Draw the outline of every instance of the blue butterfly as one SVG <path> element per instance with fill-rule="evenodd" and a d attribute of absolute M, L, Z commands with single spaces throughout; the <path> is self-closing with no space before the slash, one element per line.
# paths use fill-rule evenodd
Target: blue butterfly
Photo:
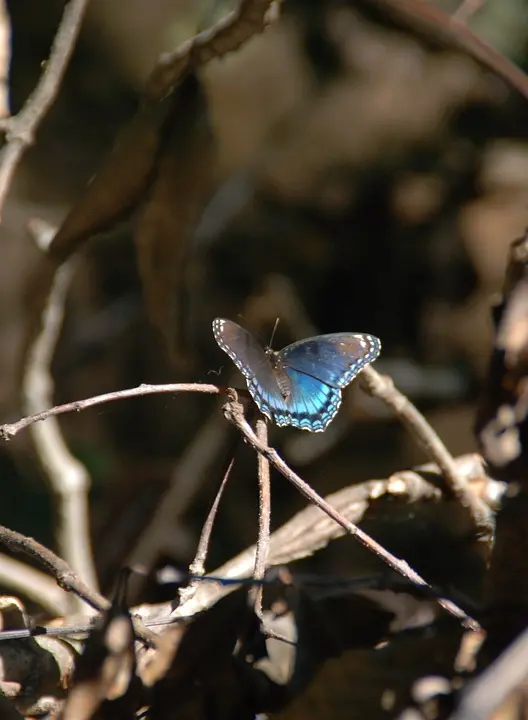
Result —
<path fill-rule="evenodd" d="M 268 349 L 264 350 L 249 332 L 230 320 L 217 318 L 212 325 L 214 336 L 221 349 L 225 351 L 246 378 L 248 388 L 260 411 L 279 426 L 289 425 L 314 432 L 324 431 L 337 412 L 342 400 L 342 391 L 357 375 L 362 369 L 378 357 L 381 347 L 380 339 L 368 334 L 336 333 L 318 336 L 296 342 L 277 352 Z"/>

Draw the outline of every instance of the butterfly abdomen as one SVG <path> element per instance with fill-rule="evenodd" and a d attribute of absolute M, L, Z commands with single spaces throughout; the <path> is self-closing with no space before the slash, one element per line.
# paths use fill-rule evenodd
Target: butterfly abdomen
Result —
<path fill-rule="evenodd" d="M 283 364 L 279 355 L 279 353 L 271 352 L 268 356 L 275 372 L 276 381 L 282 396 L 286 400 L 290 397 L 292 390 L 291 381 L 287 374 Z"/>

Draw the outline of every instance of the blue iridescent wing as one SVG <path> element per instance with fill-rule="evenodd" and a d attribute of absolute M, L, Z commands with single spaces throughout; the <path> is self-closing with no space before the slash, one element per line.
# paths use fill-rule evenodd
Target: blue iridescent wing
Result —
<path fill-rule="evenodd" d="M 286 372 L 291 382 L 292 392 L 286 402 L 290 413 L 290 421 L 283 424 L 290 424 L 298 428 L 314 432 L 324 431 L 337 412 L 341 403 L 341 390 L 333 387 L 309 375 L 287 368 Z"/>
<path fill-rule="evenodd" d="M 375 360 L 379 354 L 381 345 L 379 340 L 373 336 L 365 334 L 339 333 L 319 336 L 291 344 L 278 353 L 267 353 L 247 331 L 229 320 L 217 319 L 213 323 L 214 336 L 220 347 L 226 352 L 246 378 L 249 391 L 261 411 L 279 426 L 290 425 L 314 432 L 323 431 L 335 415 L 341 403 L 341 389 L 347 386 L 362 368 Z"/>
<path fill-rule="evenodd" d="M 282 426 L 291 424 L 291 416 L 277 381 L 277 376 L 268 356 L 264 350 L 251 334 L 234 322 L 218 318 L 213 321 L 213 334 L 219 346 L 231 359 L 246 378 L 248 389 L 260 410 L 264 414 L 278 425 Z"/>
<path fill-rule="evenodd" d="M 368 334 L 334 333 L 314 337 L 291 344 L 278 353 L 278 357 L 287 371 L 291 369 L 312 377 L 332 387 L 341 389 L 347 386 L 362 369 L 376 359 L 380 352 L 381 344 L 378 338 Z"/>

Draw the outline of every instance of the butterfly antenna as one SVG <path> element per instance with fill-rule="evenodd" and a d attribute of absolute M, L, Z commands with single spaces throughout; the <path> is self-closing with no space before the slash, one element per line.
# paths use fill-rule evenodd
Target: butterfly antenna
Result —
<path fill-rule="evenodd" d="M 272 349 L 274 339 L 278 326 L 280 320 L 281 319 L 277 317 L 277 318 L 274 325 L 273 331 L 272 331 L 268 347 Z"/>

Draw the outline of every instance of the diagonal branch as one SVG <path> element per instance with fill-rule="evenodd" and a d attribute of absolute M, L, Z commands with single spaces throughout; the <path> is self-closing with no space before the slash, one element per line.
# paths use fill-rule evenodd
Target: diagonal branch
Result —
<path fill-rule="evenodd" d="M 477 531 L 487 538 L 491 537 L 493 530 L 493 524 L 489 508 L 479 499 L 461 476 L 455 461 L 437 434 L 426 419 L 404 394 L 396 388 L 390 377 L 381 375 L 371 367 L 363 368 L 359 378 L 362 388 L 369 394 L 380 399 L 393 411 L 396 416 L 407 429 L 413 438 L 431 460 L 437 464 L 441 471 L 447 491 L 451 496 L 457 499 L 460 504 L 470 512 L 475 524 Z"/>
<path fill-rule="evenodd" d="M 109 604 L 107 600 L 81 580 L 66 562 L 35 540 L 3 526 L 0 526 L 0 545 L 17 554 L 23 554 L 31 558 L 42 568 L 51 574 L 56 580 L 59 586 L 68 591 L 74 593 L 97 611 L 103 611 L 109 609 Z"/>
<path fill-rule="evenodd" d="M 242 406 L 233 399 L 224 406 L 224 412 L 226 419 L 238 428 L 257 452 L 265 456 L 276 469 L 306 498 L 313 504 L 322 510 L 347 532 L 358 540 L 362 545 L 375 554 L 393 570 L 417 586 L 430 589 L 430 585 L 403 560 L 397 558 L 361 529 L 346 518 L 323 498 L 307 483 L 289 468 L 275 450 L 262 443 L 245 419 Z M 440 600 L 439 604 L 448 612 L 462 621 L 463 625 L 474 630 L 479 629 L 479 624 L 452 602 L 448 600 Z"/>

